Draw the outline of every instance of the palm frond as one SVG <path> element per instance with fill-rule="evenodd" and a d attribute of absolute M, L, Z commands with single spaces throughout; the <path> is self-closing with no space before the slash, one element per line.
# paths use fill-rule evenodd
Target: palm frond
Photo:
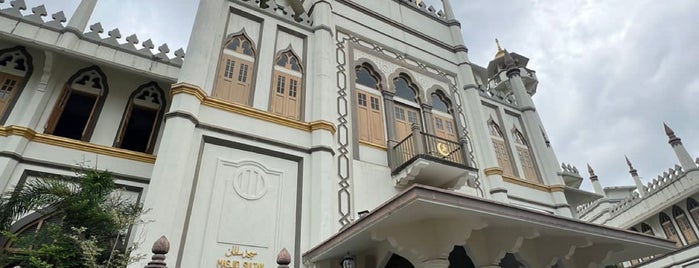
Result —
<path fill-rule="evenodd" d="M 39 209 L 58 204 L 76 194 L 78 190 L 75 185 L 59 179 L 51 178 L 41 178 L 27 182 L 23 185 L 19 186 L 13 191 L 8 192 L 0 198 L 0 229 L 5 230 L 9 228 L 10 224 L 20 216 Z"/>

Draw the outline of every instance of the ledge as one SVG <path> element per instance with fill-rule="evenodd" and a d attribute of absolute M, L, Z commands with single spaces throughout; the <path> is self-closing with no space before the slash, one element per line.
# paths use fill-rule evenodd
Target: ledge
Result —
<path fill-rule="evenodd" d="M 8 137 L 9 136 L 20 136 L 32 142 L 41 143 L 86 152 L 94 153 L 119 158 L 152 164 L 155 163 L 156 156 L 148 154 L 117 148 L 80 141 L 42 133 L 38 133 L 34 130 L 25 127 L 15 126 L 7 126 L 3 127 L 0 127 L 0 136 Z"/>
<path fill-rule="evenodd" d="M 506 176 L 502 176 L 503 181 L 512 184 L 514 184 L 525 187 L 540 191 L 551 193 L 556 192 L 564 192 L 564 188 L 565 189 L 563 185 L 544 185 L 527 181 L 523 179 L 515 178 Z"/>
<path fill-rule="evenodd" d="M 283 117 L 275 114 L 246 106 L 211 97 L 206 94 L 202 89 L 194 85 L 186 83 L 177 83 L 172 86 L 171 93 L 174 96 L 180 94 L 187 94 L 195 97 L 200 100 L 201 104 L 210 107 L 234 113 L 253 118 L 297 129 L 304 131 L 311 132 L 318 130 L 324 130 L 330 132 L 333 136 L 336 132 L 336 128 L 333 123 L 326 121 L 313 121 L 308 123 Z"/>

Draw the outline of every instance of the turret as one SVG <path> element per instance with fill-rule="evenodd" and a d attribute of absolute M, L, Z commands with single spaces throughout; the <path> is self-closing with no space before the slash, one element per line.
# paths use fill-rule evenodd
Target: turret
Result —
<path fill-rule="evenodd" d="M 629 159 L 625 155 L 625 159 L 628 166 L 630 170 L 629 171 L 636 185 L 637 190 L 640 196 L 643 197 L 645 196 L 645 187 L 641 181 L 637 171 L 633 166 Z"/>
<path fill-rule="evenodd" d="M 674 132 L 667 124 L 663 123 L 665 132 L 669 139 L 669 143 L 672 147 L 681 165 L 685 171 L 697 168 L 697 164 L 695 163 L 690 155 L 682 143 L 680 138 L 676 136 Z"/>
<path fill-rule="evenodd" d="M 75 29 L 80 32 L 84 32 L 96 5 L 97 0 L 82 0 L 73 15 L 70 19 L 66 27 Z"/>
<path fill-rule="evenodd" d="M 600 183 L 598 179 L 598 177 L 594 172 L 594 171 L 589 164 L 587 164 L 588 172 L 590 176 L 589 178 L 593 186 L 595 193 L 596 193 L 605 197 L 606 197 L 606 193 Z"/>

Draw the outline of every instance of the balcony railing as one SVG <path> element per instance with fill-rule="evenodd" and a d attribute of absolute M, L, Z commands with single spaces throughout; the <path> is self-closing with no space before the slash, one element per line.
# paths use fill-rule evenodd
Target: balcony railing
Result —
<path fill-rule="evenodd" d="M 464 154 L 464 146 L 460 143 L 420 131 L 414 125 L 412 133 L 391 148 L 391 166 L 394 174 L 400 172 L 403 168 L 407 166 L 416 159 L 420 158 L 424 158 L 428 160 L 437 161 L 451 165 L 467 167 L 469 163 L 464 159 L 467 159 Z"/>

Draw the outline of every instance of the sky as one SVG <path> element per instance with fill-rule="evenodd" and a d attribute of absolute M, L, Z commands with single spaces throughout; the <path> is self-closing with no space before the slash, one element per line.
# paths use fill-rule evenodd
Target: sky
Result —
<path fill-rule="evenodd" d="M 692 156 L 699 157 L 699 119 L 691 117 L 699 114 L 699 76 L 693 73 L 699 70 L 699 29 L 694 11 L 699 9 L 699 0 L 652 1 L 648 0 L 468 0 L 451 0 L 473 63 L 486 66 L 496 53 L 494 39 L 498 38 L 504 48 L 530 58 L 528 67 L 537 71 L 539 85 L 534 101 L 559 161 L 577 166 L 586 178 L 585 166 L 588 162 L 595 170 L 603 186 L 633 185 L 623 155 L 629 156 L 645 184 L 678 162 L 667 140 L 661 124 L 666 121 L 677 133 Z M 100 21 L 105 32 L 118 27 L 123 37 L 136 33 L 142 42 L 151 37 L 156 46 L 166 42 L 173 51 L 187 44 L 198 0 L 99 0 L 90 24 Z M 29 9 L 44 3 L 50 15 L 62 9 L 70 18 L 79 0 L 26 0 Z M 440 9 L 439 0 L 424 0 Z M 586 179 L 582 186 L 590 191 L 590 182 Z"/>

